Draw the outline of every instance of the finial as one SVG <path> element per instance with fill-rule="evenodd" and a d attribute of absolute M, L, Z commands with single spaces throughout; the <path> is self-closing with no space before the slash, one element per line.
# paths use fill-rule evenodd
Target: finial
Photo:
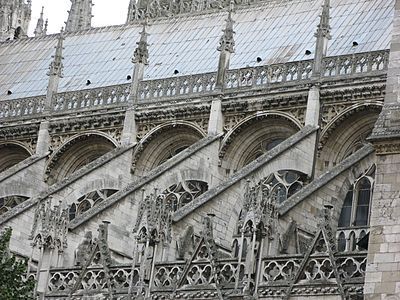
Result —
<path fill-rule="evenodd" d="M 47 34 L 48 26 L 48 19 L 46 19 L 43 32 L 44 32 L 45 36 Z"/>
<path fill-rule="evenodd" d="M 322 7 L 322 12 L 320 16 L 320 23 L 319 23 L 316 35 L 317 37 L 321 35 L 323 37 L 325 37 L 329 39 L 331 38 L 330 33 L 330 29 L 331 29 L 329 24 L 330 22 L 330 0 L 324 0 L 324 3 Z"/>
<path fill-rule="evenodd" d="M 147 39 L 148 33 L 146 32 L 147 20 L 147 15 L 146 17 L 143 21 L 142 26 L 142 30 L 140 33 L 140 39 L 137 43 L 138 46 L 136 47 L 132 61 L 134 63 L 141 63 L 147 65 L 148 65 L 148 60 L 149 56 Z"/>
<path fill-rule="evenodd" d="M 56 52 L 54 56 L 51 56 L 54 58 L 50 65 L 50 69 L 48 75 L 51 76 L 57 76 L 62 77 L 62 72 L 63 66 L 62 62 L 63 58 L 62 53 L 63 49 L 64 33 L 64 28 L 62 27 L 59 34 L 56 48 Z"/>
<path fill-rule="evenodd" d="M 42 6 L 42 7 L 39 19 L 38 19 L 36 27 L 34 31 L 35 37 L 42 36 L 46 34 L 47 30 L 47 24 L 44 29 L 44 26 L 43 28 L 44 22 L 43 18 L 44 10 L 44 6 Z"/>
<path fill-rule="evenodd" d="M 229 10 L 229 18 L 231 18 L 231 14 L 234 12 L 235 4 L 234 0 L 232 0 L 230 1 Z"/>
<path fill-rule="evenodd" d="M 230 4 L 229 10 L 228 17 L 226 20 L 226 26 L 224 30 L 223 29 L 223 34 L 220 40 L 220 44 L 218 48 L 216 49 L 219 51 L 226 51 L 232 53 L 234 53 L 234 45 L 235 47 L 234 35 L 233 26 L 234 22 L 232 18 L 232 14 L 234 7 L 233 1 L 231 1 Z"/>

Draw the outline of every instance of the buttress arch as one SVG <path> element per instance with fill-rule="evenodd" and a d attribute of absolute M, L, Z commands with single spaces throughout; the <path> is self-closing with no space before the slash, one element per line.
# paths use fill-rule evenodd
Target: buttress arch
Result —
<path fill-rule="evenodd" d="M 383 105 L 381 102 L 369 102 L 371 103 L 356 104 L 346 109 L 325 126 L 321 133 L 319 144 L 319 170 L 321 171 L 327 168 L 331 168 L 356 151 L 361 148 L 372 131 Z"/>
<path fill-rule="evenodd" d="M 60 181 L 66 177 L 67 177 L 79 169 L 112 150 L 117 146 L 116 142 L 104 134 L 100 134 L 96 132 L 92 132 L 90 133 L 80 134 L 72 137 L 56 150 L 49 158 L 46 169 L 46 176 L 48 184 L 53 184 Z"/>
<path fill-rule="evenodd" d="M 227 173 L 235 172 L 249 163 L 298 131 L 302 128 L 302 124 L 292 116 L 286 113 L 282 112 L 269 111 L 269 112 L 258 113 L 245 118 L 230 130 L 225 136 L 222 142 L 219 155 L 221 167 L 225 169 Z"/>
<path fill-rule="evenodd" d="M 134 152 L 133 157 L 132 168 L 135 175 L 139 176 L 143 175 L 149 171 L 190 146 L 205 137 L 206 133 L 198 125 L 185 121 L 181 121 L 179 122 L 167 122 L 156 127 L 149 132 L 141 139 Z"/>
<path fill-rule="evenodd" d="M 32 151 L 23 145 L 18 143 L 4 143 L 0 144 L 0 173 L 13 166 L 24 160 L 29 157 L 33 154 Z"/>

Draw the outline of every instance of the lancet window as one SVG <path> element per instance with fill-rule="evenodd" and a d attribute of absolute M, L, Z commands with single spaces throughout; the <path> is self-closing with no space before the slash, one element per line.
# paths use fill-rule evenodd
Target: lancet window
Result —
<path fill-rule="evenodd" d="M 99 190 L 93 191 L 83 196 L 70 206 L 69 213 L 69 219 L 72 220 L 74 219 L 83 213 L 87 211 L 99 203 L 106 200 L 108 198 L 116 192 L 117 192 L 117 190 L 109 189 L 101 189 L 103 190 Z"/>
<path fill-rule="evenodd" d="M 339 251 L 347 251 L 366 250 L 367 244 L 366 236 L 370 230 L 368 230 L 370 219 L 370 209 L 373 193 L 375 170 L 375 166 L 373 166 L 356 180 L 347 193 L 344 202 L 341 212 L 338 224 L 338 233 L 337 231 L 338 247 Z"/>

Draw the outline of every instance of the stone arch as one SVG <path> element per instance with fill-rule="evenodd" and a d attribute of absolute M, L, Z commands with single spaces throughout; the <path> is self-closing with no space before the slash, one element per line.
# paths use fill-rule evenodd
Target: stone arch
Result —
<path fill-rule="evenodd" d="M 4 143 L 0 144 L 0 172 L 2 172 L 11 167 L 26 159 L 32 155 L 33 154 L 31 150 L 21 143 L 15 142 L 6 142 L 8 143 Z"/>
<path fill-rule="evenodd" d="M 238 170 L 280 142 L 286 139 L 301 129 L 302 125 L 298 120 L 291 115 L 284 112 L 272 111 L 267 111 L 247 117 L 231 129 L 225 136 L 222 142 L 219 155 L 221 166 L 227 170 L 227 173 L 234 172 Z"/>
<path fill-rule="evenodd" d="M 13 196 L 0 197 L 0 215 L 1 215 L 7 212 L 13 208 L 24 202 L 29 199 L 29 197 L 20 195 L 11 195 Z"/>
<path fill-rule="evenodd" d="M 377 102 L 372 102 L 352 105 L 339 114 L 328 123 L 322 131 L 319 144 L 319 164 L 320 164 L 319 168 L 321 171 L 334 166 L 363 146 L 367 137 L 370 135 L 382 108 L 383 103 L 375 101 Z"/>
<path fill-rule="evenodd" d="M 72 174 L 79 169 L 115 148 L 117 144 L 114 140 L 103 133 L 95 132 L 89 132 L 91 133 L 80 134 L 73 136 L 55 151 L 50 157 L 48 161 L 46 170 L 47 180 L 48 184 L 53 184 Z"/>
<path fill-rule="evenodd" d="M 188 147 L 206 136 L 206 133 L 198 126 L 190 122 L 184 121 L 173 121 L 158 126 L 146 134 L 141 140 L 137 146 L 133 155 L 133 161 L 132 163 L 135 175 L 142 175 L 161 164 L 167 160 Z"/>

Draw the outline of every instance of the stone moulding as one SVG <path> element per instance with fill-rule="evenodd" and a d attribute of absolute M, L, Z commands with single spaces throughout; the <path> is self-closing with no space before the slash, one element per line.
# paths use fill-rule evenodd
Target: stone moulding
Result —
<path fill-rule="evenodd" d="M 101 166 L 115 158 L 132 149 L 136 144 L 125 147 L 116 148 L 92 162 L 78 170 L 69 177 L 66 178 L 60 182 L 53 185 L 49 187 L 46 191 L 42 192 L 37 196 L 30 199 L 22 203 L 16 207 L 12 209 L 6 213 L 0 216 L 0 225 L 1 225 L 35 205 L 39 202 L 45 199 L 53 194 L 69 185 L 98 167 Z"/>
<path fill-rule="evenodd" d="M 376 154 L 379 155 L 400 154 L 400 143 L 398 142 L 388 142 L 386 143 L 382 142 L 378 142 L 374 144 L 376 150 Z"/>
<path fill-rule="evenodd" d="M 238 172 L 234 174 L 228 179 L 222 183 L 206 192 L 201 196 L 174 213 L 172 221 L 177 223 L 198 208 L 202 206 L 227 189 L 234 184 L 245 178 L 258 169 L 287 150 L 294 147 L 300 141 L 318 130 L 318 127 L 306 126 L 300 131 L 287 139 L 268 152 L 264 154 L 251 163 L 244 167 Z"/>
<path fill-rule="evenodd" d="M 279 210 L 280 215 L 282 216 L 286 214 L 294 207 L 300 203 L 312 194 L 345 171 L 352 167 L 356 163 L 368 156 L 374 152 L 374 147 L 370 144 L 366 145 L 343 161 L 332 169 L 326 172 L 317 179 L 313 181 L 291 197 L 287 199 L 284 203 L 280 205 Z"/>
<path fill-rule="evenodd" d="M 136 181 L 130 184 L 123 189 L 117 192 L 107 199 L 109 200 L 100 203 L 91 210 L 84 213 L 79 217 L 70 222 L 69 227 L 72 231 L 104 210 L 110 207 L 118 202 L 122 199 L 141 188 L 146 184 L 150 182 L 175 166 L 186 159 L 192 156 L 196 152 L 202 149 L 213 142 L 221 138 L 222 135 L 217 135 L 215 136 L 211 136 L 204 138 L 181 152 L 154 169 L 147 174 Z"/>

